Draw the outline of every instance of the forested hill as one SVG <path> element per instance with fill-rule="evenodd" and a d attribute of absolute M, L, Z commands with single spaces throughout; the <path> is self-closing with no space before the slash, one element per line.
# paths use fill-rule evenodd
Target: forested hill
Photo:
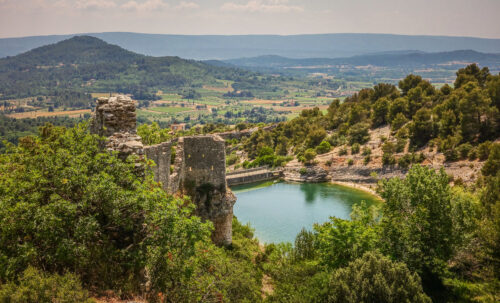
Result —
<path fill-rule="evenodd" d="M 475 62 L 483 66 L 500 66 L 500 54 L 483 53 L 472 50 L 456 50 L 458 51 L 429 53 L 418 51 L 414 51 L 390 53 L 381 53 L 348 57 L 344 58 L 316 58 L 296 59 L 272 55 L 246 58 L 231 59 L 223 61 L 224 63 L 244 67 L 263 67 L 267 68 L 272 67 L 278 68 L 297 67 L 301 67 L 341 65 L 345 64 L 352 65 L 368 65 L 394 67 L 399 66 L 411 67 L 432 65 L 439 64 L 446 64 L 452 62 Z"/>
<path fill-rule="evenodd" d="M 136 99 L 142 99 L 150 97 L 159 89 L 188 86 L 199 86 L 211 83 L 218 79 L 232 79 L 251 74 L 245 71 L 209 65 L 204 63 L 191 60 L 186 60 L 176 57 L 153 57 L 137 54 L 126 50 L 118 46 L 109 44 L 97 38 L 88 36 L 78 36 L 53 44 L 41 47 L 16 56 L 0 59 L 0 99 L 29 97 L 40 95 L 53 95 L 55 91 L 64 90 L 82 92 L 109 92 L 132 93 Z"/>

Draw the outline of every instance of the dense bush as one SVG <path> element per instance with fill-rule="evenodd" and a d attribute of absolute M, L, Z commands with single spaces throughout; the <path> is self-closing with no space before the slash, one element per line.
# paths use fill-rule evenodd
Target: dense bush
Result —
<path fill-rule="evenodd" d="M 71 303 L 81 303 L 85 302 L 90 303 L 95 301 L 90 299 L 87 291 L 83 289 L 80 281 L 77 276 L 68 273 L 63 275 L 53 274 L 47 274 L 32 267 L 28 267 L 19 278 L 18 283 L 10 282 L 4 285 L 0 285 L 0 302 L 22 303 L 27 302 L 33 302 L 48 303 L 52 302 Z"/>
<path fill-rule="evenodd" d="M 406 302 L 431 302 L 431 299 L 423 292 L 419 276 L 411 272 L 404 263 L 398 262 L 393 262 L 388 258 L 379 253 L 367 252 L 360 258 L 349 263 L 347 267 L 336 270 L 331 277 L 328 302 L 336 303 L 376 302 L 385 302 L 389 303 Z"/>
<path fill-rule="evenodd" d="M 59 283 L 71 276 L 50 276 L 54 273 L 70 272 L 78 276 L 86 288 L 99 292 L 110 289 L 123 296 L 140 292 L 148 281 L 150 300 L 159 300 L 158 293 L 168 294 L 173 301 L 195 301 L 204 296 L 209 299 L 222 298 L 227 301 L 255 301 L 259 294 L 260 277 L 244 250 L 257 250 L 257 243 L 245 242 L 230 253 L 213 245 L 210 239 L 212 224 L 193 215 L 194 206 L 187 200 L 168 196 L 154 181 L 149 170 L 144 177 L 136 167 L 134 156 L 124 162 L 111 153 L 101 151 L 98 137 L 87 133 L 85 124 L 69 130 L 48 125 L 40 129 L 40 137 L 26 137 L 21 140 L 19 146 L 10 146 L 5 154 L 0 155 L 0 282 L 10 281 L 7 287 L 15 293 L 23 286 L 22 279 L 15 283 L 29 266 L 43 270 L 40 279 Z"/>
<path fill-rule="evenodd" d="M 331 146 L 329 142 L 327 141 L 322 141 L 315 149 L 317 154 L 323 154 L 329 152 L 331 150 Z"/>

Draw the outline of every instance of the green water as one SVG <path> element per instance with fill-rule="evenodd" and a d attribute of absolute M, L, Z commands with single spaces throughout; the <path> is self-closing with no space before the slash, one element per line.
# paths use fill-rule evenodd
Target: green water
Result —
<path fill-rule="evenodd" d="M 293 242 L 297 233 L 304 227 L 310 230 L 314 223 L 322 223 L 327 221 L 331 215 L 339 218 L 348 219 L 353 205 L 359 203 L 363 200 L 369 203 L 380 203 L 374 196 L 361 191 L 338 185 L 323 183 L 305 183 L 301 184 L 281 182 L 275 183 L 266 183 L 237 186 L 232 188 L 237 198 L 234 208 L 234 213 L 241 223 L 249 223 L 255 230 L 256 237 L 262 242 L 268 243 L 273 242 Z"/>

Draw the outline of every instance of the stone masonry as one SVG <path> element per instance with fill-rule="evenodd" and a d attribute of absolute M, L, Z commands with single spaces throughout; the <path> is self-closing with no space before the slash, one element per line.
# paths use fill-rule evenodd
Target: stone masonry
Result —
<path fill-rule="evenodd" d="M 174 144 L 170 141 L 151 146 L 143 146 L 140 137 L 136 135 L 136 121 L 135 104 L 133 100 L 126 96 L 119 95 L 115 97 L 105 98 L 99 98 L 91 127 L 92 132 L 108 138 L 106 145 L 107 149 L 118 151 L 121 158 L 126 158 L 130 153 L 152 160 L 155 164 L 152 168 L 156 181 L 161 183 L 164 190 L 171 194 L 177 194 L 188 195 L 196 206 L 196 214 L 203 219 L 212 221 L 214 225 L 212 239 L 216 245 L 230 245 L 232 241 L 232 228 L 233 208 L 236 198 L 227 185 L 226 178 L 225 141 L 217 135 L 183 137 L 178 139 L 176 150 L 176 155 L 172 174 L 170 173 L 172 148 Z"/>
<path fill-rule="evenodd" d="M 231 244 L 232 238 L 232 228 L 233 208 L 236 198 L 227 186 L 226 179 L 225 141 L 220 137 L 216 135 L 210 135 L 206 136 L 193 136 L 180 138 L 179 143 L 183 147 L 184 159 L 184 172 L 180 180 L 183 192 L 190 196 L 197 205 L 196 212 L 200 217 L 213 221 L 215 229 L 212 238 L 215 243 L 227 245 Z"/>

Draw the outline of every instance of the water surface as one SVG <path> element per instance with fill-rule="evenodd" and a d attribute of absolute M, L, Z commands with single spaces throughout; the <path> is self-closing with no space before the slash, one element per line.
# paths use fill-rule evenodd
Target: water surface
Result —
<path fill-rule="evenodd" d="M 274 183 L 267 183 L 244 185 L 231 187 L 237 198 L 234 208 L 234 215 L 243 223 L 249 223 L 255 230 L 256 237 L 262 242 L 268 243 L 273 242 L 282 242 L 286 241 L 293 242 L 297 233 L 304 227 L 310 230 L 314 223 L 322 223 L 328 221 L 331 215 L 339 218 L 348 219 L 354 204 L 359 203 L 363 200 L 369 203 L 379 203 L 375 197 L 362 191 L 343 186 L 326 183 L 292 183 L 282 182 Z"/>

